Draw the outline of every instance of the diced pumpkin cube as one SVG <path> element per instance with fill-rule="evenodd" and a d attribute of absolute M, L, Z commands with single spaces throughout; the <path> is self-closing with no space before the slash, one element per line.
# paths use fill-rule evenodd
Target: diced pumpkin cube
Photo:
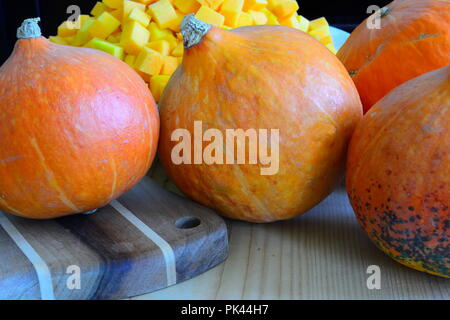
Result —
<path fill-rule="evenodd" d="M 135 60 L 136 60 L 136 56 L 134 55 L 126 55 L 124 59 L 124 62 L 128 64 L 130 67 L 134 68 Z"/>
<path fill-rule="evenodd" d="M 176 36 L 177 39 L 181 41 L 183 41 L 183 35 L 181 33 L 177 33 Z"/>
<path fill-rule="evenodd" d="M 172 35 L 172 32 L 170 30 L 164 29 L 159 28 L 159 27 L 155 22 L 151 22 L 149 26 L 148 25 L 148 29 L 150 33 L 150 40 L 153 41 L 157 40 L 169 35 Z"/>
<path fill-rule="evenodd" d="M 200 4 L 197 0 L 174 0 L 173 3 L 173 4 L 177 9 L 186 14 L 194 13 L 199 9 L 201 5 Z"/>
<path fill-rule="evenodd" d="M 160 28 L 166 28 L 173 23 L 174 20 L 177 20 L 178 17 L 174 8 L 169 0 L 161 0 L 150 5 L 149 5 L 147 13 L 157 22 Z"/>
<path fill-rule="evenodd" d="M 260 12 L 262 12 L 266 15 L 267 19 L 268 19 L 266 24 L 269 25 L 278 25 L 280 24 L 277 18 L 271 11 L 266 8 L 265 8 Z"/>
<path fill-rule="evenodd" d="M 161 72 L 162 75 L 171 75 L 174 73 L 178 66 L 178 61 L 177 57 L 168 56 L 164 56 L 163 59 L 164 62 L 163 65 Z"/>
<path fill-rule="evenodd" d="M 299 23 L 297 12 L 289 17 L 280 21 L 280 24 L 284 26 L 291 27 L 300 30 L 300 21 Z"/>
<path fill-rule="evenodd" d="M 224 24 L 225 18 L 224 16 L 210 8 L 204 5 L 198 10 L 198 11 L 195 16 L 200 20 L 207 23 L 215 26 L 220 27 Z"/>
<path fill-rule="evenodd" d="M 128 17 L 127 16 L 127 20 L 133 20 L 138 22 L 145 27 L 146 27 L 149 25 L 151 18 L 143 11 L 136 8 L 133 8 Z"/>
<path fill-rule="evenodd" d="M 182 21 L 185 16 L 185 15 L 179 12 L 177 12 L 177 19 L 172 21 L 167 27 L 168 28 L 173 31 L 176 32 L 180 32 L 180 28 L 181 24 Z"/>
<path fill-rule="evenodd" d="M 308 31 L 310 22 L 308 19 L 300 15 L 297 18 L 299 22 L 300 30 L 306 32 Z"/>
<path fill-rule="evenodd" d="M 50 36 L 49 39 L 51 42 L 63 45 L 68 45 L 68 43 L 65 39 L 60 36 Z"/>
<path fill-rule="evenodd" d="M 101 39 L 95 38 L 90 41 L 90 46 L 94 49 L 100 50 L 110 54 L 122 60 L 124 57 L 124 52 L 123 48 L 115 44 L 110 43 Z"/>
<path fill-rule="evenodd" d="M 244 3 L 244 0 L 225 0 L 221 8 L 220 12 L 225 18 L 225 24 L 230 27 L 234 27 L 238 26 L 239 16 L 242 11 Z"/>
<path fill-rule="evenodd" d="M 156 75 L 151 78 L 150 83 L 150 89 L 155 100 L 158 103 L 161 98 L 162 94 L 166 86 L 170 79 L 170 76 L 166 75 Z"/>
<path fill-rule="evenodd" d="M 268 6 L 268 1 L 266 0 L 245 0 L 244 3 L 243 10 L 246 12 L 251 10 L 256 11 L 260 11 Z"/>
<path fill-rule="evenodd" d="M 109 12 L 112 16 L 114 16 L 117 20 L 122 21 L 123 17 L 123 8 L 118 8 L 120 9 L 116 9 Z"/>
<path fill-rule="evenodd" d="M 120 42 L 121 34 L 122 33 L 116 33 L 114 34 L 113 34 L 109 36 L 108 36 L 106 40 L 109 42 L 114 43 L 118 43 Z"/>
<path fill-rule="evenodd" d="M 177 46 L 173 49 L 171 53 L 173 55 L 171 56 L 179 57 L 183 56 L 184 52 L 184 47 L 182 42 L 179 42 Z"/>
<path fill-rule="evenodd" d="M 249 13 L 243 12 L 242 11 L 239 17 L 238 23 L 238 27 L 248 26 L 253 25 L 253 20 L 252 16 Z"/>
<path fill-rule="evenodd" d="M 278 5 L 284 2 L 286 2 L 286 0 L 268 0 L 268 2 L 267 9 L 271 10 Z"/>
<path fill-rule="evenodd" d="M 218 10 L 220 6 L 224 3 L 225 0 L 196 0 L 202 5 L 204 5 L 216 11 Z"/>
<path fill-rule="evenodd" d="M 73 27 L 72 23 L 68 22 L 69 21 L 65 21 L 57 27 L 57 35 L 61 37 L 65 37 L 72 36 L 76 34 L 78 30 L 74 28 Z"/>
<path fill-rule="evenodd" d="M 264 13 L 262 12 L 250 10 L 249 13 L 251 16 L 254 22 L 254 24 L 259 25 L 263 25 L 267 23 L 268 19 Z"/>
<path fill-rule="evenodd" d="M 92 37 L 97 37 L 103 39 L 104 39 L 114 32 L 116 30 L 117 30 L 121 23 L 113 16 L 109 13 L 105 11 L 100 15 L 92 25 L 89 31 Z"/>
<path fill-rule="evenodd" d="M 328 25 L 324 25 L 324 26 L 308 31 L 309 34 L 317 39 L 323 43 L 327 43 L 330 42 L 331 38 L 329 27 Z"/>
<path fill-rule="evenodd" d="M 112 9 L 117 9 L 122 7 L 123 3 L 123 1 L 121 0 L 103 0 L 103 3 L 108 7 Z"/>
<path fill-rule="evenodd" d="M 149 48 L 144 47 L 137 57 L 135 63 L 135 68 L 140 71 L 149 75 L 158 75 L 162 69 L 164 61 L 163 60 L 163 56 L 158 52 Z"/>
<path fill-rule="evenodd" d="M 124 0 L 123 5 L 123 21 L 126 21 L 133 9 L 137 9 L 142 11 L 145 12 L 146 6 L 145 4 L 140 3 L 128 0 Z"/>
<path fill-rule="evenodd" d="M 283 2 L 275 6 L 272 10 L 272 11 L 278 18 L 278 19 L 282 20 L 293 15 L 295 13 L 296 13 L 299 8 L 299 7 L 298 3 L 294 0 L 291 1 Z"/>
<path fill-rule="evenodd" d="M 128 54 L 138 54 L 139 52 L 149 40 L 150 36 L 150 32 L 139 23 L 135 21 L 127 21 L 123 27 L 121 39 L 121 43 Z"/>
<path fill-rule="evenodd" d="M 170 54 L 171 48 L 171 47 L 170 43 L 166 40 L 158 40 L 150 42 L 145 46 L 156 51 L 160 53 L 165 56 Z"/>
<path fill-rule="evenodd" d="M 106 11 L 106 7 L 104 3 L 100 2 L 97 2 L 93 8 L 90 13 L 92 16 L 97 17 L 102 14 L 102 13 Z"/>
<path fill-rule="evenodd" d="M 144 5 L 148 5 L 157 1 L 159 0 L 134 0 L 134 1 L 144 4 Z"/>
<path fill-rule="evenodd" d="M 323 17 L 310 21 L 309 25 L 309 29 L 307 30 L 312 30 L 321 28 L 322 27 L 328 27 L 329 25 L 327 21 L 324 17 Z"/>
<path fill-rule="evenodd" d="M 89 18 L 82 26 L 77 32 L 77 33 L 74 40 L 73 45 L 77 46 L 81 46 L 88 42 L 92 37 L 90 34 L 90 29 L 95 22 L 96 20 L 93 18 Z"/>
<path fill-rule="evenodd" d="M 326 47 L 334 54 L 338 53 L 337 52 L 337 50 L 334 45 L 333 42 L 329 42 L 331 43 L 326 44 Z"/>
<path fill-rule="evenodd" d="M 169 33 L 171 34 L 166 35 L 159 39 L 164 40 L 166 40 L 170 45 L 170 50 L 172 50 L 178 45 L 178 41 L 175 36 L 172 35 L 174 34 Z"/>

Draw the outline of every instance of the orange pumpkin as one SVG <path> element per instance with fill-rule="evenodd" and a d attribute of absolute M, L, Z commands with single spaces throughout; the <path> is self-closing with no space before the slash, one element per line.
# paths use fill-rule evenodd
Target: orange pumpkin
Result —
<path fill-rule="evenodd" d="M 380 29 L 375 28 L 375 15 L 370 17 L 354 30 L 348 40 L 339 51 L 337 55 L 350 73 L 359 91 L 365 112 L 369 110 L 371 106 L 393 89 L 403 83 L 420 75 L 450 64 L 450 2 L 439 0 L 396 0 L 381 9 Z"/>
<path fill-rule="evenodd" d="M 391 257 L 403 264 L 418 270 L 450 278 L 450 77 L 450 65 L 414 79 L 395 89 L 372 107 L 358 126 L 352 139 L 349 151 L 347 170 L 347 186 L 350 200 L 362 227 L 376 245 Z"/>
<path fill-rule="evenodd" d="M 51 218 L 88 211 L 101 207 L 131 188 L 145 175 L 154 158 L 157 146 L 159 123 L 156 105 L 145 83 L 128 65 L 106 53 L 91 49 L 71 47 L 55 44 L 40 36 L 40 31 L 35 19 L 27 19 L 18 32 L 19 39 L 11 56 L 0 69 L 0 209 L 19 216 L 38 219 Z"/>
<path fill-rule="evenodd" d="M 168 174 L 178 187 L 191 198 L 218 211 L 227 217 L 255 222 L 267 222 L 295 217 L 313 207 L 329 194 L 341 176 L 348 141 L 357 123 L 362 116 L 362 106 L 356 89 L 344 67 L 328 49 L 306 33 L 291 28 L 279 26 L 249 26 L 226 31 L 201 22 L 191 15 L 185 18 L 182 25 L 185 47 L 183 61 L 167 85 L 160 102 L 161 134 L 159 156 Z M 279 150 L 279 171 L 275 174 L 263 175 L 261 169 L 269 167 L 260 161 L 253 165 L 249 159 L 250 141 L 246 145 L 246 162 L 236 165 L 236 154 L 231 163 L 225 160 L 231 149 L 223 148 L 223 165 L 218 160 L 210 164 L 202 160 L 200 164 L 174 163 L 172 156 L 181 140 L 172 141 L 172 134 L 178 129 L 185 129 L 192 140 L 197 139 L 194 125 L 194 121 L 202 121 L 202 130 L 216 129 L 225 137 L 227 129 L 260 132 L 261 128 L 269 130 L 271 140 L 279 128 L 279 143 L 278 147 L 267 139 L 258 140 L 267 144 L 269 155 Z M 210 143 L 205 141 L 202 146 L 204 155 Z M 193 152 L 191 159 L 202 155 Z"/>

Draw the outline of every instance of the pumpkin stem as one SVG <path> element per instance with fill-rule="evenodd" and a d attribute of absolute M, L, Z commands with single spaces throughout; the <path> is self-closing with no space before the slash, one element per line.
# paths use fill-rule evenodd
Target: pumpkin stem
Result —
<path fill-rule="evenodd" d="M 193 14 L 188 14 L 183 20 L 181 24 L 181 33 L 183 36 L 184 47 L 187 49 L 191 47 L 200 43 L 203 38 L 208 32 L 211 28 L 211 25 L 204 22 L 196 18 Z"/>
<path fill-rule="evenodd" d="M 26 19 L 18 29 L 17 32 L 17 38 L 19 39 L 23 39 L 36 38 L 41 36 L 41 30 L 38 24 L 40 20 L 40 18 L 29 18 L 31 19 Z"/>

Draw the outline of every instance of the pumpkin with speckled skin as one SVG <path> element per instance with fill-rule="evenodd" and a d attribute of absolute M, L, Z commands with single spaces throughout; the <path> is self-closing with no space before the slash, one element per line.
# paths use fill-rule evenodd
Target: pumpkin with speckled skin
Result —
<path fill-rule="evenodd" d="M 405 265 L 418 270 L 445 277 L 450 277 L 450 65 L 414 79 L 395 89 L 376 104 L 366 115 L 355 131 L 349 150 L 346 183 L 350 200 L 362 227 L 376 245 L 391 257 Z"/>
<path fill-rule="evenodd" d="M 228 31 L 212 27 L 198 44 L 186 49 L 182 64 L 171 78 L 160 101 L 161 129 L 159 156 L 169 176 L 182 191 L 193 199 L 216 210 L 227 217 L 254 222 L 267 222 L 295 217 L 313 207 L 328 195 L 341 177 L 348 142 L 353 131 L 362 116 L 362 106 L 356 89 L 344 67 L 330 51 L 309 35 L 295 29 L 279 26 L 249 26 Z M 249 163 L 247 146 L 245 164 L 208 164 L 204 162 L 197 164 L 175 164 L 172 160 L 172 149 L 181 142 L 171 137 L 176 129 L 185 128 L 194 140 L 194 121 L 202 121 L 204 131 L 209 128 L 218 129 L 225 137 L 227 129 L 279 130 L 279 169 L 274 175 L 262 175 L 260 169 L 270 167 L 258 161 L 257 165 Z M 228 150 L 224 147 L 223 160 Z M 268 153 L 272 152 L 270 142 Z"/>
<path fill-rule="evenodd" d="M 13 53 L 0 70 L 0 209 L 22 217 L 40 219 L 53 218 L 88 211 L 102 207 L 134 186 L 147 172 L 155 156 L 159 132 L 159 119 L 156 105 L 146 84 L 128 65 L 106 53 L 92 49 L 71 47 L 55 44 L 42 37 L 18 40 Z"/>
<path fill-rule="evenodd" d="M 436 0 L 396 0 L 381 9 L 380 29 L 376 28 L 375 14 L 359 25 L 339 51 L 337 55 L 349 71 L 359 91 L 365 112 L 369 110 L 371 106 L 393 89 L 403 83 L 420 75 L 450 64 L 450 1 Z"/>

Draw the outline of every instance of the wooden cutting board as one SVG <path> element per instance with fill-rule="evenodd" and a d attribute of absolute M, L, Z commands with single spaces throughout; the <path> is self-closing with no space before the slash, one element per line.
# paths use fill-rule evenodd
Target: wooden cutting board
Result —
<path fill-rule="evenodd" d="M 224 221 L 211 210 L 164 189 L 147 177 L 132 190 L 106 207 L 91 215 L 78 215 L 45 221 L 38 221 L 19 218 L 0 211 L 0 299 L 119 299 L 143 294 L 167 287 L 191 278 L 209 269 L 223 261 L 227 257 L 228 251 L 227 229 Z"/>

